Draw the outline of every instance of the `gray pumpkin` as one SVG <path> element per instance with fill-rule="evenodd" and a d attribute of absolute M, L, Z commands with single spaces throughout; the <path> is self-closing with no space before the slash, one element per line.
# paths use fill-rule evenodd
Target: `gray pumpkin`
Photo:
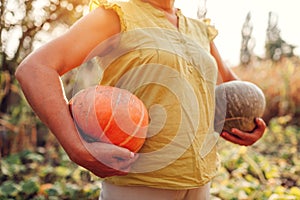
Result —
<path fill-rule="evenodd" d="M 262 117 L 266 106 L 265 96 L 261 89 L 253 83 L 245 81 L 235 80 L 237 81 L 232 81 L 223 83 L 217 86 L 215 92 L 216 101 L 215 118 L 214 123 L 215 127 L 215 131 L 219 132 L 225 131 L 231 133 L 232 128 L 236 128 L 241 130 L 245 132 L 250 132 L 254 130 L 256 125 L 254 121 L 256 117 Z"/>

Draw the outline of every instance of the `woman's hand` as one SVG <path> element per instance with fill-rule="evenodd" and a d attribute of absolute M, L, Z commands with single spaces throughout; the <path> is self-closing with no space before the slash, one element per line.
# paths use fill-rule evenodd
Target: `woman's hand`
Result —
<path fill-rule="evenodd" d="M 233 143 L 245 146 L 249 146 L 253 144 L 261 138 L 265 132 L 266 126 L 265 122 L 260 118 L 256 118 L 255 120 L 256 124 L 256 128 L 250 133 L 248 132 L 244 132 L 238 129 L 234 128 L 231 130 L 232 134 L 224 131 L 224 132 L 221 133 L 221 136 L 225 139 Z"/>
<path fill-rule="evenodd" d="M 69 154 L 71 160 L 77 164 L 85 168 L 90 171 L 97 176 L 103 178 L 113 176 L 119 176 L 126 175 L 130 170 L 132 164 L 138 159 L 138 155 L 132 152 L 127 149 L 111 144 L 104 143 L 100 142 L 96 142 L 88 143 L 82 140 L 81 145 L 77 144 L 75 148 L 76 153 L 74 153 L 74 148 L 72 153 Z M 69 148 L 67 152 L 71 151 Z"/>

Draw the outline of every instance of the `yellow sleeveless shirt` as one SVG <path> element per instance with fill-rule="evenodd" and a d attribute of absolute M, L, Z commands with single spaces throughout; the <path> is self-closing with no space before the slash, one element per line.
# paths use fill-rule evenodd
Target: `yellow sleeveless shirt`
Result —
<path fill-rule="evenodd" d="M 139 159 L 133 164 L 132 171 L 127 175 L 106 178 L 108 182 L 119 185 L 144 186 L 171 189 L 190 189 L 206 184 L 215 176 L 218 166 L 217 147 L 213 147 L 209 154 L 204 157 L 200 157 L 200 151 L 207 135 L 213 132 L 214 107 L 214 93 L 217 75 L 217 69 L 216 62 L 210 54 L 209 43 L 217 35 L 217 31 L 211 26 L 203 21 L 185 17 L 178 8 L 177 14 L 178 18 L 178 28 L 169 22 L 162 11 L 155 8 L 150 4 L 140 0 L 118 1 L 92 0 L 90 4 L 91 11 L 101 6 L 107 9 L 112 9 L 119 15 L 121 26 L 121 33 L 100 44 L 91 55 L 97 57 L 97 62 L 103 70 L 100 84 L 124 88 L 132 92 L 142 100 L 148 109 L 150 122 L 147 139 L 139 153 Z M 96 55 L 103 48 L 109 49 L 102 55 Z"/>

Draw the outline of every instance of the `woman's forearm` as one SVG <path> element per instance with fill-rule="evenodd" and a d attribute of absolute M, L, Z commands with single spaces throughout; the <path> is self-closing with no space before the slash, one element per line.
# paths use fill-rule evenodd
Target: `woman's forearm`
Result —
<path fill-rule="evenodd" d="M 62 145 L 66 149 L 68 149 L 67 145 L 69 144 L 68 140 L 78 140 L 78 133 L 74 134 L 76 130 L 71 116 L 68 107 L 68 103 L 65 97 L 64 92 L 60 78 L 57 72 L 53 69 L 49 67 L 45 66 L 39 66 L 29 62 L 20 65 L 16 72 L 16 77 L 20 84 L 24 94 L 29 103 L 36 114 L 40 118 L 42 122 L 46 124 Z"/>

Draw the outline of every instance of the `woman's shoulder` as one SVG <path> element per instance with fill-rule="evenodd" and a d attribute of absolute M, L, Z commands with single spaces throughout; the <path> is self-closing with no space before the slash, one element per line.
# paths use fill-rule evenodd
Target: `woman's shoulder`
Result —
<path fill-rule="evenodd" d="M 91 0 L 89 5 L 90 9 L 91 10 L 95 9 L 99 7 L 103 7 L 107 9 L 108 8 L 115 9 L 116 6 L 119 7 L 123 5 L 129 4 L 127 3 L 130 1 L 126 0 Z"/>
<path fill-rule="evenodd" d="M 105 10 L 108 10 L 115 13 L 118 17 L 119 22 L 121 27 L 122 32 L 123 31 L 127 29 L 126 16 L 131 15 L 136 10 L 132 1 L 126 0 L 91 0 L 90 4 L 89 5 L 91 11 L 98 9 L 100 7 Z"/>
<path fill-rule="evenodd" d="M 210 18 L 204 18 L 200 19 L 188 17 L 183 15 L 184 17 L 189 30 L 193 30 L 199 33 L 201 32 L 201 33 L 206 35 L 211 42 L 218 34 L 218 30 L 217 29 L 213 24 Z"/>

